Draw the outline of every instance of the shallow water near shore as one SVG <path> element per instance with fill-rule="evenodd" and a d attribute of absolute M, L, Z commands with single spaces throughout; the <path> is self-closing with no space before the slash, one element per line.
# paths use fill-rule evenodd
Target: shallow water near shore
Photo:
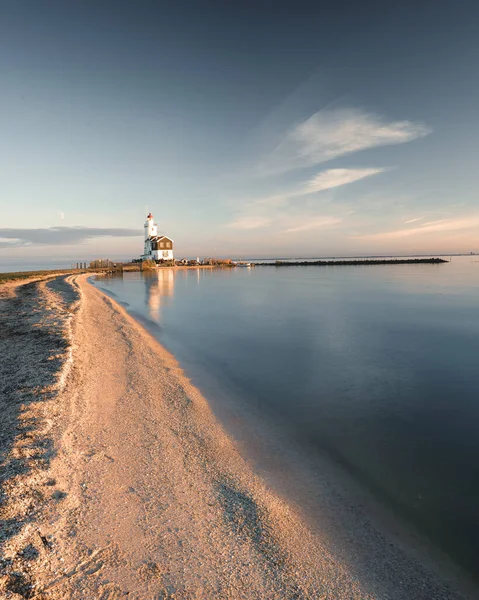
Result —
<path fill-rule="evenodd" d="M 479 261 L 478 257 L 454 257 L 451 263 L 435 265 L 391 265 L 360 267 L 311 267 L 204 270 L 163 270 L 97 279 L 95 284 L 118 300 L 174 354 L 193 381 L 208 396 L 213 380 L 219 397 L 234 390 L 235 399 L 271 420 L 281 421 L 286 445 L 289 438 L 332 458 L 394 510 L 411 521 L 435 543 L 474 574 L 479 547 L 479 435 L 479 367 Z"/>

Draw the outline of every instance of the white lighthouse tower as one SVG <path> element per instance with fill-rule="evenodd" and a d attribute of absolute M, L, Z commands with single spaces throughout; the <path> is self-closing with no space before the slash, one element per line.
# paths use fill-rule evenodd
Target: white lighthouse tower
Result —
<path fill-rule="evenodd" d="M 157 228 L 157 224 L 155 224 L 153 215 L 149 213 L 144 225 L 145 234 L 144 245 L 144 254 L 140 257 L 144 260 L 147 259 L 151 259 L 157 262 L 170 261 L 174 260 L 173 249 L 173 240 L 163 235 L 158 235 Z"/>
<path fill-rule="evenodd" d="M 145 256 L 148 253 L 147 243 L 150 238 L 157 236 L 157 224 L 154 223 L 154 218 L 150 211 L 148 215 L 144 225 L 145 233 L 144 252 Z"/>

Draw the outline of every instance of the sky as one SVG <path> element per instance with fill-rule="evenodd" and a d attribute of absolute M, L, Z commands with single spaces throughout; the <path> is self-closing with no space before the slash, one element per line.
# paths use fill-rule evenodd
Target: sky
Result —
<path fill-rule="evenodd" d="M 477 32 L 479 5 L 471 1 L 399 2 L 345 1 L 283 2 L 133 1 L 47 0 L 0 0 L 0 258 L 63 257 L 73 260 L 95 257 L 134 258 L 142 253 L 143 226 L 147 212 L 152 211 L 160 230 L 175 241 L 175 256 L 302 257 L 479 252 L 479 39 Z"/>

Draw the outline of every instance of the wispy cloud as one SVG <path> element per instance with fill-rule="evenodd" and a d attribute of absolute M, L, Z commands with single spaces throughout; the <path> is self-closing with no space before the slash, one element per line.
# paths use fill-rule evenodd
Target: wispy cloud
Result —
<path fill-rule="evenodd" d="M 9 238 L 0 236 L 0 248 L 3 248 L 14 247 L 22 244 L 22 240 L 18 238 Z"/>
<path fill-rule="evenodd" d="M 284 230 L 284 233 L 291 233 L 304 232 L 314 230 L 321 229 L 333 226 L 338 224 L 342 222 L 342 219 L 335 217 L 318 217 L 320 218 L 307 219 L 302 223 L 288 228 Z"/>
<path fill-rule="evenodd" d="M 314 194 L 355 182 L 370 176 L 384 172 L 382 168 L 360 168 L 356 169 L 329 169 L 319 173 L 299 186 L 283 193 L 255 199 L 245 203 L 240 214 L 229 226 L 238 229 L 255 229 L 271 225 L 274 219 L 278 219 L 297 198 Z M 288 232 L 296 230 L 292 227 Z M 277 211 L 283 209 L 282 213 Z"/>
<path fill-rule="evenodd" d="M 412 224 L 410 223 L 418 222 L 424 219 L 426 217 L 424 216 L 420 216 L 422 217 L 413 218 L 408 220 L 403 223 L 406 224 Z"/>
<path fill-rule="evenodd" d="M 267 158 L 263 159 L 260 169 L 264 174 L 274 174 L 311 166 L 358 151 L 389 145 L 402 144 L 427 135 L 433 131 L 424 124 L 406 120 L 389 122 L 374 114 L 365 112 L 355 108 L 331 109 L 323 109 L 289 130 Z"/>
<path fill-rule="evenodd" d="M 302 189 L 295 195 L 303 195 L 322 191 L 345 185 L 385 171 L 383 168 L 365 168 L 357 169 L 338 168 L 331 169 L 321 172 L 306 183 Z"/>
<path fill-rule="evenodd" d="M 479 228 L 479 215 L 473 215 L 467 218 L 453 219 L 447 219 L 426 223 L 419 227 L 403 229 L 361 236 L 361 239 L 370 240 L 391 240 L 437 232 L 443 233 L 464 230 L 470 230 Z"/>
<path fill-rule="evenodd" d="M 110 228 L 67 227 L 55 227 L 53 228 L 25 229 L 7 228 L 0 229 L 0 247 L 9 248 L 16 246 L 45 245 L 73 245 L 84 241 L 89 238 L 110 236 L 119 237 L 128 237 L 141 235 L 141 231 L 134 229 Z"/>

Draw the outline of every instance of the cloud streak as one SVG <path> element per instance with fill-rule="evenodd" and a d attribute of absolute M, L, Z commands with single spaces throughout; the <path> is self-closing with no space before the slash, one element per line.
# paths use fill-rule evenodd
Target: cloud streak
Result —
<path fill-rule="evenodd" d="M 245 204 L 242 211 L 233 222 L 227 226 L 241 230 L 256 229 L 270 226 L 282 214 L 277 212 L 281 208 L 286 209 L 296 199 L 352 183 L 373 175 L 379 174 L 387 170 L 380 168 L 336 169 L 329 169 L 321 172 L 298 187 L 283 193 L 253 200 Z M 295 231 L 306 230 L 311 228 L 300 229 L 292 228 L 285 230 L 290 233 Z"/>
<path fill-rule="evenodd" d="M 437 232 L 443 233 L 464 230 L 469 230 L 479 228 L 479 215 L 474 215 L 468 218 L 454 219 L 447 219 L 426 223 L 419 227 L 391 231 L 367 235 L 358 237 L 367 240 L 382 240 L 386 241 L 391 240 L 406 238 L 411 236 L 420 235 Z"/>
<path fill-rule="evenodd" d="M 424 124 L 406 120 L 389 122 L 374 114 L 365 112 L 355 108 L 327 109 L 317 112 L 307 119 L 291 128 L 272 152 L 263 162 L 260 169 L 264 174 L 276 174 L 311 166 L 359 151 L 390 145 L 403 144 L 430 134 L 432 130 Z"/>
<path fill-rule="evenodd" d="M 426 217 L 424 216 L 420 216 L 422 217 L 413 218 L 408 220 L 403 223 L 405 224 L 409 224 L 421 221 L 422 220 Z"/>
<path fill-rule="evenodd" d="M 306 183 L 303 189 L 295 195 L 304 195 L 319 192 L 352 183 L 373 175 L 382 173 L 386 170 L 382 168 L 365 168 L 357 169 L 338 168 L 332 169 L 321 172 Z"/>
<path fill-rule="evenodd" d="M 73 245 L 95 237 L 104 237 L 108 236 L 119 237 L 124 237 L 141 236 L 141 231 L 134 229 L 110 228 L 67 227 L 66 227 L 55 227 L 51 228 L 27 229 L 5 228 L 0 228 L 0 248 L 7 248 L 36 245 Z"/>

